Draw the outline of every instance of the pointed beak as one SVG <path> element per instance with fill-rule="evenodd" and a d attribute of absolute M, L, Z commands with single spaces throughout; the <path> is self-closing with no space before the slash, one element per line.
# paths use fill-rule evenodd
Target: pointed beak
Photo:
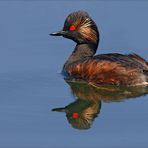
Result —
<path fill-rule="evenodd" d="M 52 110 L 52 111 L 61 112 L 66 112 L 68 111 L 64 108 L 55 108 L 53 109 Z"/>
<path fill-rule="evenodd" d="M 51 33 L 48 35 L 55 36 L 62 36 L 66 34 L 66 31 L 60 31 L 58 32 Z"/>

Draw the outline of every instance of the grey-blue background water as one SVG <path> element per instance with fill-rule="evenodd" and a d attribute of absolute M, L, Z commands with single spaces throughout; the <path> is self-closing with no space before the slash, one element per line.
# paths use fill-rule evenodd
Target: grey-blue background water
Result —
<path fill-rule="evenodd" d="M 74 147 L 99 148 L 97 147 L 106 148 L 108 147 L 113 148 L 123 147 L 146 148 L 148 145 L 148 96 L 141 97 L 137 99 L 133 99 L 118 103 L 103 103 L 101 113 L 94 123 L 91 129 L 83 131 L 74 129 L 67 122 L 64 114 L 51 112 L 51 109 L 55 107 L 64 106 L 73 101 L 73 98 L 70 93 L 68 85 L 64 81 L 60 74 L 61 69 L 66 59 L 74 47 L 74 42 L 61 38 L 54 38 L 49 36 L 48 33 L 62 29 L 65 18 L 70 12 L 78 10 L 87 10 L 99 27 L 101 38 L 98 53 L 118 52 L 123 53 L 129 53 L 134 52 L 141 55 L 148 60 L 148 21 L 147 17 L 148 13 L 148 2 L 144 1 L 97 1 L 90 2 L 88 1 L 32 1 L 23 1 L 0 1 L 0 148 L 22 148 L 42 148 L 53 147 L 57 148 L 61 147 L 66 148 Z"/>

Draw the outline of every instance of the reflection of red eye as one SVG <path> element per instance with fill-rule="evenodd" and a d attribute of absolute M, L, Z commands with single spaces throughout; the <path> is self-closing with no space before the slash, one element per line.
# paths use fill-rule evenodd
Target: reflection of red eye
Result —
<path fill-rule="evenodd" d="M 70 26 L 69 30 L 74 31 L 76 29 L 74 25 Z"/>
<path fill-rule="evenodd" d="M 73 112 L 72 114 L 72 118 L 76 119 L 79 118 L 79 114 L 77 112 Z"/>

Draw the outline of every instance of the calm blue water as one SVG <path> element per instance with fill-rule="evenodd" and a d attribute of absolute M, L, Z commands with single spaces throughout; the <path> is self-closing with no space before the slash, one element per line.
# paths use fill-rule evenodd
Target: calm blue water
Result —
<path fill-rule="evenodd" d="M 75 129 L 68 123 L 64 113 L 51 112 L 51 109 L 58 107 L 63 107 L 75 101 L 71 93 L 69 85 L 63 79 L 59 74 L 65 61 L 75 45 L 73 42 L 60 37 L 58 38 L 51 37 L 47 34 L 51 32 L 60 30 L 63 26 L 65 18 L 70 12 L 77 10 L 87 10 L 99 26 L 101 39 L 98 53 L 118 52 L 123 53 L 128 53 L 135 52 L 148 60 L 148 21 L 147 17 L 148 13 L 148 2 L 128 1 L 124 2 L 112 1 L 106 1 L 92 2 L 86 1 L 82 2 L 78 1 L 73 2 L 65 1 L 0 1 L 0 89 L 0 148 L 76 148 L 74 147 L 83 148 L 120 148 L 148 148 L 148 96 L 144 96 L 134 99 L 130 99 L 119 103 L 115 102 L 109 103 L 102 102 L 102 105 L 100 113 L 89 130 L 81 130 Z"/>

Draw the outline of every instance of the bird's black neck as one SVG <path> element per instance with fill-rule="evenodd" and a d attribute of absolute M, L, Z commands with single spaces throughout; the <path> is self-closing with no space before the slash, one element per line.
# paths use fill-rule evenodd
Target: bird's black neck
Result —
<path fill-rule="evenodd" d="M 89 44 L 85 43 L 86 44 L 77 44 L 74 50 L 64 65 L 63 69 L 67 69 L 67 67 L 73 63 L 77 62 L 77 61 L 92 57 L 96 52 L 97 48 L 97 45 L 93 44 Z"/>

